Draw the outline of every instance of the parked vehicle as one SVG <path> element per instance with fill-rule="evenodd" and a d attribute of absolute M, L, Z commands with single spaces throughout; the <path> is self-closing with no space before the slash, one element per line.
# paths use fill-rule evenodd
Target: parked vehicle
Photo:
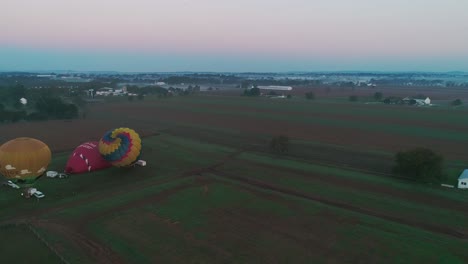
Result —
<path fill-rule="evenodd" d="M 21 195 L 25 197 L 25 198 L 29 198 L 33 196 L 34 196 L 39 199 L 45 197 L 45 195 L 41 192 L 39 191 L 35 188 L 27 188 Z"/>
<path fill-rule="evenodd" d="M 70 176 L 68 174 L 64 173 L 59 173 L 57 177 L 61 179 L 67 178 Z"/>
<path fill-rule="evenodd" d="M 39 191 L 37 191 L 32 194 L 37 198 L 42 198 L 46 196 L 41 192 Z"/>
<path fill-rule="evenodd" d="M 6 185 L 11 187 L 15 189 L 19 189 L 21 187 L 9 180 L 8 181 L 4 183 Z"/>
<path fill-rule="evenodd" d="M 58 172 L 56 171 L 47 171 L 46 176 L 48 177 L 55 178 L 58 174 Z"/>
<path fill-rule="evenodd" d="M 56 171 L 48 171 L 46 174 L 47 177 L 54 178 L 59 178 L 61 179 L 68 178 L 68 174 L 64 173 L 60 173 Z"/>

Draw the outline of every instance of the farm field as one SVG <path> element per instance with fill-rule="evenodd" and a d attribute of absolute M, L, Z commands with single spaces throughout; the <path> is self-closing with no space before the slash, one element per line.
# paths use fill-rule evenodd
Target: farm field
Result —
<path fill-rule="evenodd" d="M 35 137 L 49 144 L 54 152 L 50 170 L 62 170 L 72 149 L 83 141 L 96 140 L 107 130 L 119 126 L 132 127 L 143 135 L 143 159 L 148 160 L 148 166 L 128 169 L 111 168 L 107 170 L 72 176 L 67 180 L 40 178 L 34 185 L 46 194 L 46 198 L 39 200 L 20 199 L 19 191 L 2 187 L 0 193 L 0 236 L 24 242 L 32 251 L 31 255 L 21 254 L 25 248 L 9 247 L 1 252 L 0 259 L 4 263 L 25 262 L 47 259 L 49 264 L 65 260 L 70 263 L 393 263 L 467 263 L 466 242 L 468 235 L 468 194 L 462 191 L 415 183 L 390 176 L 394 152 L 417 146 L 427 146 L 445 155 L 451 185 L 468 162 L 467 151 L 468 109 L 434 108 L 414 108 L 324 100 L 308 101 L 297 99 L 274 101 L 265 99 L 222 96 L 195 96 L 161 99 L 148 97 L 143 101 L 119 101 L 89 105 L 87 118 L 69 122 L 55 121 L 2 125 L 1 142 L 20 136 Z M 267 152 L 270 137 L 284 133 L 292 138 L 290 151 L 284 155 L 275 155 Z"/>

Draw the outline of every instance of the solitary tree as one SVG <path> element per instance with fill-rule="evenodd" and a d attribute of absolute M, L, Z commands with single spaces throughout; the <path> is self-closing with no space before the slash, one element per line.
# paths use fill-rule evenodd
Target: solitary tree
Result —
<path fill-rule="evenodd" d="M 383 97 L 383 93 L 381 92 L 378 92 L 374 93 L 374 99 L 377 101 L 381 101 Z"/>
<path fill-rule="evenodd" d="M 395 156 L 395 160 L 396 164 L 394 168 L 394 172 L 398 174 L 415 180 L 421 182 L 439 182 L 444 179 L 443 168 L 443 156 L 434 152 L 430 149 L 426 148 L 417 148 L 407 151 L 398 152 Z"/>
<path fill-rule="evenodd" d="M 307 92 L 305 95 L 306 99 L 313 100 L 315 99 L 315 94 L 312 92 Z"/>
<path fill-rule="evenodd" d="M 458 106 L 463 104 L 461 100 L 462 99 L 457 99 L 451 102 L 452 107 L 453 106 Z"/>
<path fill-rule="evenodd" d="M 273 152 L 280 153 L 286 153 L 289 149 L 289 137 L 285 135 L 278 135 L 280 136 L 273 137 L 270 142 L 270 148 Z"/>

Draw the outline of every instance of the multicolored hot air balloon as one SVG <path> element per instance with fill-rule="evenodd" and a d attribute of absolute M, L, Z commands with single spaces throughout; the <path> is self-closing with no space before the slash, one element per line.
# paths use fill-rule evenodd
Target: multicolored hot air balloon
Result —
<path fill-rule="evenodd" d="M 84 173 L 88 172 L 107 168 L 113 166 L 105 160 L 100 154 L 97 141 L 93 142 L 87 142 L 80 145 L 74 150 L 67 162 L 65 169 L 65 173 Z"/>
<path fill-rule="evenodd" d="M 32 183 L 45 172 L 51 160 L 51 152 L 48 146 L 40 140 L 26 137 L 21 137 L 9 141 L 0 146 L 0 174 L 9 179 L 15 182 Z"/>
<path fill-rule="evenodd" d="M 139 135 L 133 130 L 129 128 L 119 128 L 106 132 L 99 142 L 99 151 L 103 158 L 114 166 L 121 167 L 130 166 L 138 160 L 141 153 L 141 139 Z"/>

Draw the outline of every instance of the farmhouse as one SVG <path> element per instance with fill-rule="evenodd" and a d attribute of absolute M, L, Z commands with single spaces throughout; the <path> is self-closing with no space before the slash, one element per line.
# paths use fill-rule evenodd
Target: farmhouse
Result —
<path fill-rule="evenodd" d="M 408 97 L 406 97 L 402 99 L 403 103 L 411 105 L 423 106 L 427 105 L 431 105 L 431 101 L 429 97 L 426 97 L 426 99 L 416 99 Z"/>
<path fill-rule="evenodd" d="M 430 105 L 431 103 L 431 101 L 429 97 L 426 97 L 426 99 L 413 99 L 415 100 L 417 105 Z"/>
<path fill-rule="evenodd" d="M 465 169 L 459 177 L 458 180 L 458 188 L 463 189 L 467 189 L 468 187 L 468 169 Z"/>

